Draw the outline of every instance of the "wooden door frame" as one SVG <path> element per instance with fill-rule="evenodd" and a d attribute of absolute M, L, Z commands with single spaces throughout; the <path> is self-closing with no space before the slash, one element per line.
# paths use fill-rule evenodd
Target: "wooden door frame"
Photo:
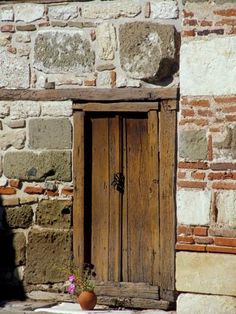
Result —
<path fill-rule="evenodd" d="M 160 144 L 164 150 L 160 155 L 160 236 L 160 258 L 161 262 L 160 271 L 160 296 L 162 300 L 175 301 L 175 249 L 176 231 L 175 186 L 176 158 L 176 140 L 177 136 L 176 127 L 176 122 L 177 100 L 172 98 L 168 99 L 166 98 L 155 101 L 149 101 L 141 102 L 137 101 L 127 102 L 119 102 L 101 101 L 77 103 L 73 103 L 74 115 L 74 140 L 73 163 L 74 196 L 73 209 L 73 249 L 75 262 L 79 265 L 83 265 L 84 247 L 84 154 L 84 120 L 86 113 L 93 112 L 148 112 L 152 110 L 158 110 L 160 113 L 160 133 L 161 131 L 160 142 L 165 141 L 165 145 Z M 167 125 L 170 127 L 164 129 Z"/>

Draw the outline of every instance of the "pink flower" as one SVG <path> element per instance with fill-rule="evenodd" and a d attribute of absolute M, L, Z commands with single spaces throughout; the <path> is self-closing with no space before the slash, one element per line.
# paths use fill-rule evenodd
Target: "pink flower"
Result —
<path fill-rule="evenodd" d="M 68 287 L 67 290 L 70 294 L 74 294 L 75 292 L 75 286 L 72 282 Z"/>
<path fill-rule="evenodd" d="M 75 280 L 75 276 L 74 275 L 70 275 L 68 279 L 70 283 L 73 283 Z"/>

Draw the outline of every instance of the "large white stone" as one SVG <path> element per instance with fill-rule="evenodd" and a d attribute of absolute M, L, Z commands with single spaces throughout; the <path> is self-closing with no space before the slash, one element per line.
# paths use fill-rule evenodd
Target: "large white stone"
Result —
<path fill-rule="evenodd" d="M 110 60 L 114 59 L 116 47 L 116 36 L 115 29 L 113 25 L 109 23 L 103 23 L 97 27 L 96 34 L 97 41 L 98 47 L 98 54 L 101 59 L 106 60 Z"/>
<path fill-rule="evenodd" d="M 151 16 L 152 18 L 169 19 L 173 19 L 178 17 L 178 9 L 176 1 L 152 1 L 151 4 Z"/>
<path fill-rule="evenodd" d="M 177 314 L 201 314 L 205 313 L 210 314 L 229 314 L 236 313 L 236 298 L 234 297 L 225 296 L 207 295 L 190 294 L 182 294 L 178 297 L 177 302 Z"/>
<path fill-rule="evenodd" d="M 198 293 L 206 293 L 223 295 L 236 296 L 236 255 L 231 254 L 209 253 L 178 252 L 176 253 L 176 288 L 178 291 Z"/>
<path fill-rule="evenodd" d="M 0 87 L 13 88 L 11 89 L 24 88 L 28 88 L 29 86 L 29 64 L 27 59 L 25 58 L 18 58 L 13 54 L 6 51 L 2 48 L 0 48 L 0 67 L 1 71 L 0 80 Z"/>
<path fill-rule="evenodd" d="M 0 118 L 4 118 L 5 116 L 9 115 L 10 110 L 9 106 L 9 102 L 8 101 L 4 102 L 6 101 L 0 101 Z"/>
<path fill-rule="evenodd" d="M 35 21 L 40 19 L 43 18 L 44 12 L 44 5 L 42 4 L 29 3 L 27 4 L 20 3 L 22 4 L 17 4 L 15 7 L 15 20 L 18 21 L 26 22 L 27 23 Z"/>
<path fill-rule="evenodd" d="M 73 4 L 69 4 L 65 5 L 49 6 L 49 11 L 48 13 L 50 18 L 52 19 L 67 20 L 72 19 L 78 16 L 78 10 L 77 5 Z"/>
<path fill-rule="evenodd" d="M 22 149 L 24 146 L 25 141 L 26 137 L 25 132 L 24 130 L 16 130 L 18 131 L 6 132 L 1 132 L 0 135 L 0 150 L 6 150 L 10 147 L 12 146 L 17 149 Z"/>
<path fill-rule="evenodd" d="M 125 3 L 123 1 L 119 1 L 113 2 L 114 1 L 98 2 L 93 2 L 85 4 L 82 8 L 82 18 L 95 19 L 97 18 L 106 19 L 124 17 L 134 17 L 140 13 L 141 13 L 141 7 L 138 1 L 134 1 L 126 0 Z"/>
<path fill-rule="evenodd" d="M 14 15 L 13 8 L 11 7 L 3 7 L 1 8 L 0 9 L 0 20 L 3 21 L 13 21 L 14 19 Z"/>
<path fill-rule="evenodd" d="M 71 101 L 67 101 L 59 102 L 53 101 L 49 102 L 49 101 L 47 102 L 41 102 L 41 115 L 44 116 L 56 116 L 54 117 L 63 116 L 71 116 L 72 114 L 72 103 Z"/>
<path fill-rule="evenodd" d="M 180 61 L 180 87 L 182 95 L 228 95 L 236 93 L 236 46 L 236 36 L 229 37 L 215 38 L 209 38 L 198 40 L 194 40 L 181 44 Z"/>
<path fill-rule="evenodd" d="M 182 190 L 177 191 L 177 224 L 205 225 L 209 224 L 210 218 L 211 196 L 211 191 L 198 191 Z"/>
<path fill-rule="evenodd" d="M 40 115 L 40 106 L 38 102 L 34 101 L 16 101 L 12 103 L 10 107 L 10 115 L 12 120 L 19 119 L 24 119 L 30 117 L 36 117 Z"/>
<path fill-rule="evenodd" d="M 216 194 L 215 205 L 217 209 L 218 214 L 217 217 L 217 223 L 219 224 L 228 225 L 229 227 L 236 228 L 236 191 L 232 190 L 228 190 L 230 191 L 223 191 L 219 192 Z"/>

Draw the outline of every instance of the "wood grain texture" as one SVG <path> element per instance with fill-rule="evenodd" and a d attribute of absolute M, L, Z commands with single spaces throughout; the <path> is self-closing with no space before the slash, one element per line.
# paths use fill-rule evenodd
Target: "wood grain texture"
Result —
<path fill-rule="evenodd" d="M 75 263 L 78 265 L 83 265 L 84 261 L 84 113 L 77 111 L 74 115 L 74 139 L 73 162 L 73 177 L 74 187 L 73 210 L 73 250 Z"/>
<path fill-rule="evenodd" d="M 161 297 L 167 297 L 169 293 L 164 293 L 170 290 L 175 290 L 175 216 L 175 179 L 176 157 L 176 112 L 168 110 L 168 106 L 163 105 L 160 114 L 160 245 L 161 263 L 160 268 L 161 272 L 160 274 L 161 292 Z"/>
<path fill-rule="evenodd" d="M 157 111 L 150 111 L 148 114 L 148 128 L 149 150 L 148 160 L 149 180 L 149 200 L 148 204 L 151 217 L 150 218 L 150 224 L 151 236 L 150 240 L 152 247 L 152 257 L 153 259 L 151 264 L 152 270 L 152 283 L 156 285 L 160 284 L 160 228 L 160 223 L 159 190 L 159 126 L 158 115 Z"/>
<path fill-rule="evenodd" d="M 97 112 L 95 111 L 102 112 L 146 112 L 150 110 L 158 110 L 159 108 L 159 102 L 157 101 L 155 102 L 124 102 L 114 103 L 116 102 L 108 103 L 95 103 L 75 104 L 73 105 L 73 109 L 77 109 L 85 111 L 92 111 Z"/>
<path fill-rule="evenodd" d="M 73 89 L 65 89 L 43 90 L 26 90 L 20 89 L 16 90 L 12 89 L 0 89 L 0 100 L 31 100 L 40 101 L 53 100 L 57 101 L 70 99 L 74 101 L 96 101 L 94 102 L 103 101 L 107 102 L 124 101 L 154 101 L 164 99 L 177 99 L 178 88 L 141 88 L 137 89 L 131 88 L 120 89 L 116 88 L 110 89 L 84 88 L 80 88 L 76 89 Z"/>
<path fill-rule="evenodd" d="M 96 118 L 92 118 L 92 236 L 91 259 L 92 263 L 96 266 L 97 278 L 96 276 L 97 281 L 108 281 L 109 253 L 109 194 L 110 190 L 109 183 L 109 150 L 108 127 L 108 118 Z"/>

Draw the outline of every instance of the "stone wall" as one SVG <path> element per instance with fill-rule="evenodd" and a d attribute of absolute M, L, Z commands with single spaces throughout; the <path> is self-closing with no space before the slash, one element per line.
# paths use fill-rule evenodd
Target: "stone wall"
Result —
<path fill-rule="evenodd" d="M 234 271 L 236 263 L 236 196 L 235 147 L 234 143 L 235 123 L 236 87 L 234 83 L 236 78 L 236 39 L 235 35 L 236 15 L 236 8 L 235 1 L 193 1 L 187 0 L 183 8 L 182 39 L 180 57 L 180 91 L 181 95 L 179 121 L 179 136 L 177 198 L 177 234 L 176 286 L 178 291 L 189 292 L 178 297 L 178 313 L 233 313 L 236 308 L 236 285 Z M 211 298 L 205 294 L 212 294 Z"/>
<path fill-rule="evenodd" d="M 58 89 L 75 88 L 108 88 L 172 86 L 178 86 L 179 40 L 179 8 L 176 1 L 152 1 L 132 0 L 122 1 L 61 1 L 50 1 L 1 1 L 0 6 L 0 89 L 26 89 L 34 90 L 54 88 Z M 0 194 L 3 211 L 1 221 L 1 234 L 7 246 L 5 262 L 1 266 L 5 275 L 1 280 L 4 291 L 6 283 L 21 284 L 30 297 L 45 297 L 43 292 L 63 292 L 65 276 L 60 270 L 71 262 L 72 252 L 71 234 L 72 230 L 71 214 L 73 189 L 72 180 L 72 101 L 18 101 L 0 101 Z M 10 268 L 7 262 L 10 258 L 12 262 Z"/>

